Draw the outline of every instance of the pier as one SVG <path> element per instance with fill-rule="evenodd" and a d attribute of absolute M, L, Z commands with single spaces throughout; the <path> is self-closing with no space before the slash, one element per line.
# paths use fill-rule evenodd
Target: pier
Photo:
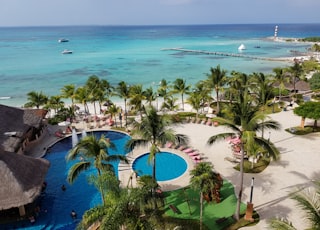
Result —
<path fill-rule="evenodd" d="M 182 52 L 199 54 L 212 55 L 222 56 L 231 57 L 245 58 L 252 59 L 260 60 L 275 61 L 290 61 L 290 59 L 286 58 L 277 58 L 263 57 L 259 57 L 242 54 L 236 53 L 218 52 L 213 51 L 197 50 L 193 50 L 181 48 L 163 48 L 162 51 L 177 51 Z"/>

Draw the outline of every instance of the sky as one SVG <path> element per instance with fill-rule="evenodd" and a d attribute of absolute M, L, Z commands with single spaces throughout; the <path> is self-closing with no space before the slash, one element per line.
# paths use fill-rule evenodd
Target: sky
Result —
<path fill-rule="evenodd" d="M 43 26 L 66 25 L 173 25 L 196 24 L 226 24 L 281 23 L 320 23 L 320 0 L 0 0 L 0 26 Z"/>

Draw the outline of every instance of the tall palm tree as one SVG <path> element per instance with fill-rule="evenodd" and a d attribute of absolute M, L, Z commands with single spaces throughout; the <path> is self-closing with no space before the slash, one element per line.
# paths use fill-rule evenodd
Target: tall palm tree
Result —
<path fill-rule="evenodd" d="M 297 82 L 300 78 L 303 71 L 303 69 L 300 63 L 299 62 L 295 62 L 293 66 L 290 67 L 290 71 L 292 74 L 292 82 L 294 94 L 295 97 L 296 94 L 296 84 Z"/>
<path fill-rule="evenodd" d="M 65 85 L 62 89 L 61 87 L 60 93 L 61 91 L 61 97 L 64 98 L 68 99 L 69 97 L 71 100 L 72 106 L 74 106 L 75 99 L 76 93 L 76 88 L 74 84 L 67 84 L 69 85 Z"/>
<path fill-rule="evenodd" d="M 28 93 L 27 94 L 27 98 L 28 102 L 25 105 L 25 107 L 37 107 L 35 108 L 39 109 L 39 107 L 45 105 L 47 103 L 48 99 L 48 97 L 44 94 L 41 92 L 32 91 Z"/>
<path fill-rule="evenodd" d="M 257 96 L 257 101 L 259 105 L 264 106 L 266 105 L 269 100 L 273 97 L 273 94 L 272 89 L 273 89 L 272 85 L 274 81 L 273 80 L 270 76 L 266 76 L 265 74 L 261 73 L 253 73 L 252 75 L 251 84 L 253 84 L 252 90 Z"/>
<path fill-rule="evenodd" d="M 70 169 L 68 173 L 67 179 L 69 183 L 73 183 L 74 181 L 80 173 L 92 167 L 96 168 L 98 175 L 101 175 L 102 171 L 114 171 L 113 167 L 111 163 L 115 161 L 122 160 L 120 161 L 128 162 L 125 156 L 117 154 L 110 155 L 108 152 L 108 149 L 115 149 L 115 145 L 108 139 L 107 139 L 102 135 L 99 139 L 93 135 L 88 135 L 80 140 L 68 153 L 66 157 L 67 161 L 74 160 L 81 157 L 81 161 L 75 163 Z M 103 203 L 105 203 L 104 197 L 102 196 Z"/>
<path fill-rule="evenodd" d="M 291 194 L 291 198 L 297 202 L 298 207 L 299 207 L 304 211 L 305 217 L 308 220 L 309 224 L 309 228 L 306 229 L 320 229 L 320 211 L 319 213 L 320 207 L 320 180 L 316 180 L 318 181 L 314 181 L 314 187 L 312 188 L 307 188 L 302 190 L 298 188 L 298 191 L 296 191 Z M 283 230 L 296 230 L 296 229 L 288 220 L 284 219 L 282 219 L 274 218 L 269 221 L 269 225 L 272 229 Z"/>
<path fill-rule="evenodd" d="M 168 142 L 177 143 L 187 143 L 188 139 L 185 135 L 181 134 L 176 134 L 170 126 L 172 122 L 168 116 L 164 115 L 162 116 L 157 114 L 157 109 L 151 106 L 147 106 L 145 109 L 146 116 L 142 117 L 141 122 L 134 121 L 133 124 L 132 134 L 133 138 L 129 140 L 126 146 L 132 150 L 136 146 L 150 146 L 150 150 L 149 161 L 151 161 L 153 167 L 152 178 L 156 181 L 156 156 L 160 151 L 160 147 L 164 145 Z"/>
<path fill-rule="evenodd" d="M 58 111 L 59 110 L 64 107 L 64 103 L 65 102 L 61 101 L 61 96 L 51 96 L 48 100 L 46 105 L 45 107 L 49 109 L 53 109 L 55 113 L 56 115 Z"/>
<path fill-rule="evenodd" d="M 226 83 L 226 75 L 227 71 L 220 68 L 220 64 L 219 66 L 218 64 L 216 68 L 210 68 L 210 74 L 207 74 L 207 80 L 206 80 L 210 88 L 214 91 L 215 91 L 217 104 L 217 114 L 219 114 L 220 110 L 220 103 L 219 93 L 222 88 Z"/>
<path fill-rule="evenodd" d="M 137 84 L 130 87 L 130 105 L 132 105 L 135 111 L 139 112 L 142 119 L 142 115 L 144 108 L 143 101 L 146 99 L 145 94 L 145 90 L 144 92 L 143 87 L 141 84 Z"/>
<path fill-rule="evenodd" d="M 190 89 L 191 86 L 190 85 L 186 85 L 186 80 L 183 80 L 182 78 L 178 78 L 173 82 L 172 89 L 172 93 L 176 94 L 180 94 L 181 95 L 182 109 L 183 111 L 184 109 L 184 94 L 188 93 Z"/>
<path fill-rule="evenodd" d="M 244 151 L 251 152 L 249 148 L 257 144 L 264 148 L 276 161 L 279 157 L 279 152 L 272 143 L 262 137 L 259 137 L 255 134 L 263 129 L 272 129 L 276 130 L 280 128 L 280 124 L 275 121 L 267 119 L 265 114 L 258 111 L 257 107 L 254 106 L 248 87 L 249 81 L 248 76 L 244 74 L 236 75 L 237 81 L 235 81 L 239 93 L 238 100 L 233 102 L 229 108 L 233 117 L 229 119 L 215 117 L 213 120 L 229 128 L 230 132 L 218 134 L 210 137 L 207 143 L 211 145 L 212 144 L 219 140 L 223 140 L 227 137 L 237 137 L 241 139 L 240 147 L 241 151 L 240 172 L 240 188 L 238 196 L 237 207 L 235 216 L 237 220 L 239 220 L 240 214 L 240 207 L 242 196 L 244 170 L 243 172 L 244 156 Z"/>
<path fill-rule="evenodd" d="M 166 100 L 164 100 L 161 106 L 161 110 L 176 111 L 179 107 L 180 106 L 176 103 L 178 99 L 172 96 L 168 96 L 167 95 Z"/>
<path fill-rule="evenodd" d="M 283 68 L 274 68 L 273 71 L 275 74 L 275 78 L 276 82 L 280 85 L 278 86 L 279 92 L 279 101 L 281 101 L 281 93 L 284 89 L 285 85 L 285 83 L 287 83 L 289 79 L 286 77 L 284 72 Z"/>
<path fill-rule="evenodd" d="M 130 86 L 128 85 L 123 81 L 119 82 L 117 87 L 116 88 L 116 96 L 117 94 L 120 98 L 124 99 L 124 107 L 125 117 L 126 125 L 124 126 L 127 126 L 127 101 L 130 97 Z"/>
<path fill-rule="evenodd" d="M 190 180 L 190 184 L 194 189 L 199 190 L 200 200 L 200 230 L 202 229 L 203 206 L 203 195 L 208 193 L 209 192 L 211 193 L 213 190 L 219 183 L 217 176 L 216 177 L 217 174 L 213 172 L 213 168 L 211 164 L 207 162 L 200 162 L 190 173 L 191 177 Z"/>
<path fill-rule="evenodd" d="M 154 101 L 155 101 L 157 97 L 155 92 L 153 92 L 153 88 L 151 86 L 144 91 L 144 92 L 147 103 L 148 101 L 149 106 L 151 106 Z"/>
<path fill-rule="evenodd" d="M 189 103 L 192 107 L 192 108 L 196 110 L 196 118 L 198 118 L 200 107 L 201 109 L 202 95 L 195 91 L 195 92 L 190 93 L 188 98 L 187 99 L 188 105 Z"/>
<path fill-rule="evenodd" d="M 114 104 L 110 105 L 108 109 L 108 113 L 110 113 L 111 117 L 111 119 L 114 118 L 115 124 L 117 128 L 117 124 L 116 115 L 119 114 L 121 112 L 121 108 L 116 106 L 117 105 Z M 120 121 L 121 123 L 121 120 Z M 122 124 L 121 125 L 122 127 Z"/>
<path fill-rule="evenodd" d="M 88 91 L 87 87 L 83 86 L 85 87 L 81 87 L 77 88 L 75 96 L 75 101 L 82 104 L 84 107 L 85 112 L 88 113 L 89 113 L 89 108 L 87 104 L 87 103 L 89 100 Z"/>

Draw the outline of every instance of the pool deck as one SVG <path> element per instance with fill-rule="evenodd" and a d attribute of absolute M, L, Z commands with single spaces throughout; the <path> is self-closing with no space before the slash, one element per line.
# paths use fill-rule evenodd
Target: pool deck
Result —
<path fill-rule="evenodd" d="M 194 169 L 195 164 L 193 160 L 184 152 L 173 148 L 161 148 L 160 150 L 164 152 L 168 152 L 173 153 L 179 156 L 185 160 L 187 164 L 187 170 L 180 176 L 174 179 L 165 181 L 159 182 L 158 183 L 163 191 L 169 191 L 174 190 L 185 187 L 189 185 L 190 177 L 190 170 Z M 149 147 L 138 147 L 128 154 L 127 155 L 129 160 L 129 164 L 121 163 L 119 164 L 118 175 L 121 182 L 121 186 L 125 187 L 129 187 L 131 186 L 135 187 L 137 184 L 137 178 L 132 168 L 132 164 L 136 158 L 149 152 L 150 152 Z"/>

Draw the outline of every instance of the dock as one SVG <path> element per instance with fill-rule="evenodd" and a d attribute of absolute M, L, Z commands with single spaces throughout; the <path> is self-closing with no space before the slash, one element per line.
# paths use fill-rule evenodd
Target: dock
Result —
<path fill-rule="evenodd" d="M 222 56 L 231 57 L 244 58 L 260 60 L 275 61 L 291 61 L 287 58 L 277 58 L 263 57 L 259 57 L 242 54 L 237 53 L 233 53 L 214 51 L 198 50 L 194 50 L 182 48 L 163 48 L 162 51 L 177 51 L 182 52 L 199 54 L 212 55 Z"/>

